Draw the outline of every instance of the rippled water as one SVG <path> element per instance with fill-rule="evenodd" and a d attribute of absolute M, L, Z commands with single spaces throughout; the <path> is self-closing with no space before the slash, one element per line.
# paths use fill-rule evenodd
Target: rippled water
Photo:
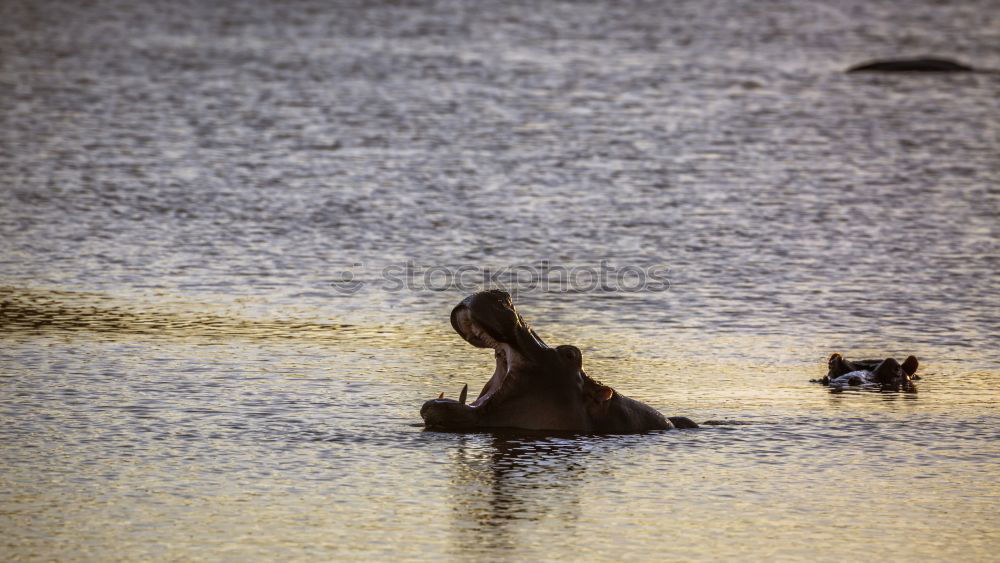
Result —
<path fill-rule="evenodd" d="M 998 221 L 1000 75 L 846 75 L 844 67 L 879 56 L 948 55 L 982 68 L 1000 69 L 996 3 L 740 2 L 636 3 L 142 3 L 0 3 L 0 433 L 0 521 L 4 557 L 19 559 L 306 559 L 402 557 L 420 559 L 990 559 L 1000 546 L 1000 449 Z M 589 374 L 672 415 L 742 423 L 636 436 L 530 436 L 423 432 L 417 409 L 429 397 L 486 381 L 492 359 L 451 333 L 446 315 L 466 291 L 386 291 L 378 272 L 402 264 L 491 268 L 546 261 L 563 266 L 596 266 L 603 258 L 616 266 L 669 267 L 669 291 L 637 293 L 523 291 L 516 301 L 544 339 L 583 348 Z M 810 383 L 833 350 L 854 357 L 916 354 L 922 361 L 917 393 L 833 392 Z M 335 290 L 346 271 L 363 284 L 352 296 Z"/>

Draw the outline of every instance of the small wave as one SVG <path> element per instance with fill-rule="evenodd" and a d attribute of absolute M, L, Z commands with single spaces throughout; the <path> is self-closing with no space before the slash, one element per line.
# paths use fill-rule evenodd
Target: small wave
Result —
<path fill-rule="evenodd" d="M 148 335 L 161 337 L 204 338 L 294 339 L 327 342 L 339 341 L 347 334 L 364 333 L 366 329 L 355 325 L 279 319 L 251 319 L 202 311 L 208 306 L 164 304 L 151 307 L 119 302 L 108 295 L 97 293 L 33 289 L 13 287 L 0 287 L 0 335 L 60 333 L 96 333 L 110 335 Z M 388 327 L 377 327 L 380 332 L 394 332 Z"/>
<path fill-rule="evenodd" d="M 704 422 L 700 423 L 701 426 L 735 426 L 750 425 L 755 423 L 747 421 L 725 420 L 709 420 Z"/>

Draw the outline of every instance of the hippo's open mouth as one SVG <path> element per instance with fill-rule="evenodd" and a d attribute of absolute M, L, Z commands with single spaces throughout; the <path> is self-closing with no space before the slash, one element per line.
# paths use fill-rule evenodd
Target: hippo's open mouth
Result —
<path fill-rule="evenodd" d="M 420 410 L 427 427 L 459 428 L 476 426 L 479 415 L 508 392 L 525 366 L 529 365 L 538 352 L 549 349 L 526 324 L 514 308 L 509 295 L 500 291 L 490 291 L 476 294 L 464 300 L 455 307 L 451 314 L 451 323 L 456 332 L 476 348 L 489 348 L 494 350 L 495 370 L 477 398 L 470 404 L 466 405 L 467 386 L 463 388 L 457 401 L 442 397 L 426 402 Z"/>
<path fill-rule="evenodd" d="M 478 397 L 471 404 L 472 408 L 482 407 L 499 394 L 508 380 L 514 378 L 518 367 L 524 365 L 527 361 L 517 347 L 508 342 L 501 340 L 502 336 L 494 336 L 486 326 L 477 323 L 470 308 L 461 305 L 453 312 L 452 319 L 453 325 L 458 333 L 466 340 L 478 348 L 490 348 L 494 350 L 495 370 Z"/>

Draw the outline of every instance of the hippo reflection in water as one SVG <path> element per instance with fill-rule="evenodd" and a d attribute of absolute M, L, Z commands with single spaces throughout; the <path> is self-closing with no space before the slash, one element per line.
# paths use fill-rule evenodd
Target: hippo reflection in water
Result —
<path fill-rule="evenodd" d="M 496 362 L 495 371 L 475 401 L 466 405 L 467 384 L 456 401 L 442 397 L 425 402 L 420 412 L 427 428 L 443 430 L 462 430 L 496 428 L 592 433 L 629 433 L 676 428 L 696 428 L 697 424 L 684 417 L 665 417 L 654 409 L 590 378 L 582 369 L 582 355 L 578 348 L 566 344 L 551 348 L 526 324 L 514 307 L 510 295 L 497 289 L 474 294 L 457 305 L 451 313 L 451 324 L 460 336 L 475 347 L 493 349 Z"/>
<path fill-rule="evenodd" d="M 915 375 L 918 365 L 918 359 L 911 355 L 901 364 L 893 358 L 889 358 L 882 360 L 863 360 L 849 361 L 839 354 L 835 352 L 828 361 L 828 375 L 815 381 L 838 389 L 847 386 L 878 386 L 886 390 L 914 390 L 912 381 L 920 378 Z"/>

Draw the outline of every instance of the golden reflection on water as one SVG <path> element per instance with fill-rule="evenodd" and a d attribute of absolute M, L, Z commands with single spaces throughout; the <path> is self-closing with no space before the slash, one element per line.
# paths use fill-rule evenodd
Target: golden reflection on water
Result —
<path fill-rule="evenodd" d="M 0 331 L 11 333 L 82 332 L 124 335 L 147 335 L 178 338 L 193 337 L 290 338 L 324 340 L 334 340 L 343 332 L 353 328 L 348 324 L 327 324 L 278 320 L 243 319 L 212 312 L 210 306 L 179 303 L 172 306 L 159 302 L 152 308 L 125 305 L 105 294 L 7 287 L 0 287 Z"/>
<path fill-rule="evenodd" d="M 916 394 L 849 391 L 837 394 L 807 381 L 822 374 L 826 342 L 727 334 L 699 336 L 539 321 L 534 326 L 550 344 L 571 342 L 583 347 L 587 371 L 626 394 L 648 402 L 668 414 L 742 423 L 636 436 L 552 436 L 426 433 L 419 426 L 418 406 L 437 392 L 480 387 L 492 370 L 491 355 L 466 344 L 450 330 L 445 313 L 436 325 L 373 325 L 244 318 L 195 304 L 139 304 L 101 295 L 4 288 L 0 324 L 4 372 L 0 392 L 4 454 L 0 462 L 0 523 L 8 538 L 8 552 L 17 558 L 183 559 L 213 556 L 241 558 L 386 558 L 406 554 L 417 558 L 642 559 L 653 553 L 688 559 L 739 559 L 749 552 L 779 558 L 812 558 L 820 547 L 831 559 L 896 558 L 983 559 L 996 545 L 1000 429 L 994 371 L 968 371 L 965 363 L 926 359 Z M 916 523 L 934 522 L 934 533 L 915 533 Z"/>

